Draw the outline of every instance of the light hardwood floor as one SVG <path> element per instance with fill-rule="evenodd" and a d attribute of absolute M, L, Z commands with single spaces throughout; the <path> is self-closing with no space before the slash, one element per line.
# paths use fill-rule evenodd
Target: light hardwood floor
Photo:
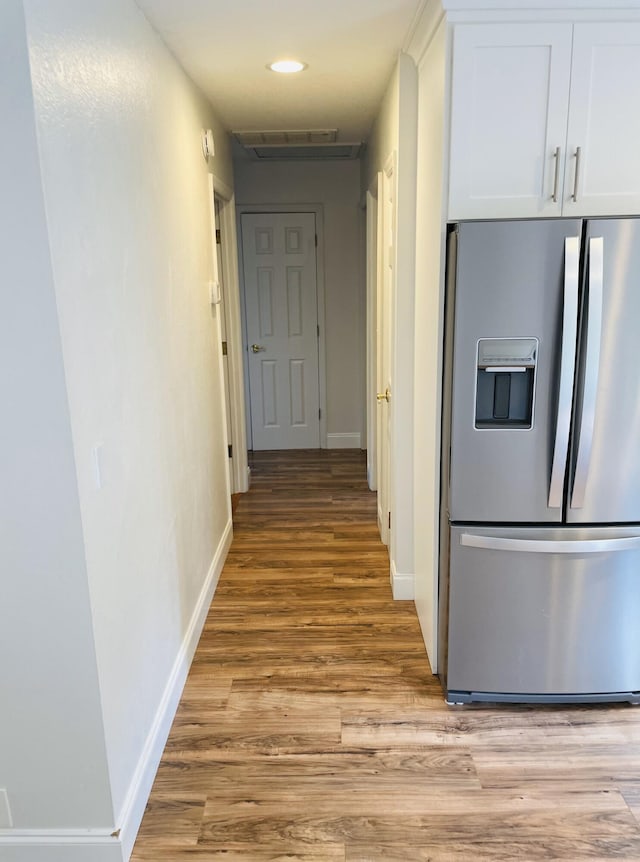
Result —
<path fill-rule="evenodd" d="M 314 862 L 460 862 L 516 860 L 640 860 L 640 709 L 626 705 L 585 707 L 446 707 L 438 681 L 431 675 L 412 602 L 392 602 L 386 551 L 377 538 L 374 495 L 366 489 L 364 457 L 353 450 L 254 454 L 251 491 L 239 500 L 235 515 L 235 538 L 203 633 L 153 789 L 132 858 L 134 862 L 263 862 L 279 860 Z"/>

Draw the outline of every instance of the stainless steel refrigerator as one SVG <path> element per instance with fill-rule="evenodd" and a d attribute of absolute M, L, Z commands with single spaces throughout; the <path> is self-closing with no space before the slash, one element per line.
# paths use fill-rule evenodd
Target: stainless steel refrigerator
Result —
<path fill-rule="evenodd" d="M 448 702 L 495 701 L 553 702 L 640 701 L 640 219 L 624 219 L 463 222 L 449 233 L 443 429 L 440 594 L 440 658 L 443 683 Z"/>

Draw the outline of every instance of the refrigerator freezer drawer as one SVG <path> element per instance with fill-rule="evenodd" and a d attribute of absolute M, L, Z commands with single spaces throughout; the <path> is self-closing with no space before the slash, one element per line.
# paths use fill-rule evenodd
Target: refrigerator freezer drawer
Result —
<path fill-rule="evenodd" d="M 491 694 L 508 696 L 495 699 L 525 700 L 533 694 L 549 700 L 619 699 L 619 693 L 640 693 L 640 528 L 467 528 L 458 526 L 451 528 L 447 691 L 481 693 L 480 700 Z"/>

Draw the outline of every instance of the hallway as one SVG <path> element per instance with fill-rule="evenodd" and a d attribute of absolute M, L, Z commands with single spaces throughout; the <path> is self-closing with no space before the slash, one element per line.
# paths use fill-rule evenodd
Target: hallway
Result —
<path fill-rule="evenodd" d="M 195 657 L 132 856 L 133 862 L 262 862 L 285 859 L 312 862 L 456 862 L 554 859 L 579 860 L 640 859 L 640 711 L 624 705 L 603 708 L 519 707 L 448 709 L 428 665 L 413 603 L 391 600 L 386 550 L 377 537 L 375 495 L 366 490 L 364 453 L 353 450 L 254 453 L 251 490 L 240 498 L 234 520 L 235 537 Z"/>

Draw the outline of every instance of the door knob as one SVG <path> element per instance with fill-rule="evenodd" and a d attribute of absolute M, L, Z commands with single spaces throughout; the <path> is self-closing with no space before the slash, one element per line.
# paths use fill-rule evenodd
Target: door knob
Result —
<path fill-rule="evenodd" d="M 378 403 L 385 401 L 390 403 L 390 398 L 391 394 L 389 388 L 387 387 L 384 393 L 378 393 L 376 397 Z"/>
<path fill-rule="evenodd" d="M 263 351 L 265 351 L 266 348 L 257 344 L 253 344 L 252 346 L 251 344 L 251 349 L 254 354 Z"/>

